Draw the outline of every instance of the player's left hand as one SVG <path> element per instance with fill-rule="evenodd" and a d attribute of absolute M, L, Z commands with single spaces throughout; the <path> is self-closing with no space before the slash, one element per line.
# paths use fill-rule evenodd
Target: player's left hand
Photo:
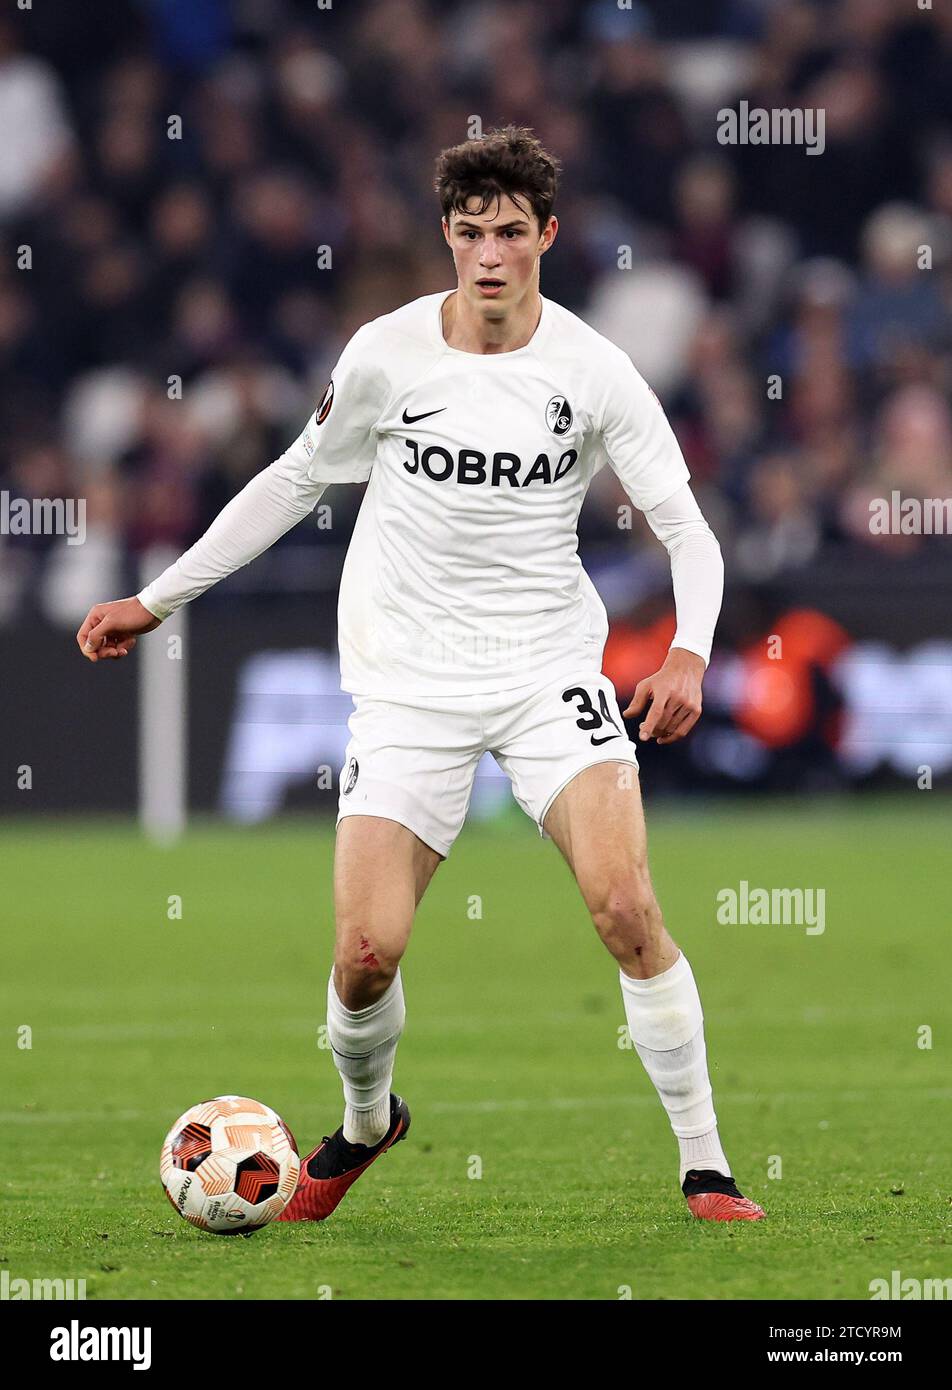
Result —
<path fill-rule="evenodd" d="M 701 657 L 685 649 L 671 648 L 661 669 L 639 682 L 624 717 L 632 718 L 643 710 L 650 700 L 648 711 L 639 727 L 639 737 L 643 742 L 655 738 L 659 745 L 669 744 L 685 737 L 698 721 L 702 709 L 701 686 L 706 667 Z"/>

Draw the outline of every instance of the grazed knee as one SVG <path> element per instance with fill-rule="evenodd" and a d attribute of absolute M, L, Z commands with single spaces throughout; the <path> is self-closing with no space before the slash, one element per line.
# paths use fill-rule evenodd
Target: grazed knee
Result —
<path fill-rule="evenodd" d="M 338 995 L 345 1007 L 353 1010 L 367 1007 L 384 993 L 396 975 L 400 960 L 399 954 L 388 950 L 373 938 L 370 930 L 347 935 L 346 941 L 339 944 L 335 956 L 335 985 Z"/>

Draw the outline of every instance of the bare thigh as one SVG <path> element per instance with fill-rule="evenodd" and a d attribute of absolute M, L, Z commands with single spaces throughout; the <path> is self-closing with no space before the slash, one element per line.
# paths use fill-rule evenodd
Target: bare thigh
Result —
<path fill-rule="evenodd" d="M 405 826 L 383 817 L 352 815 L 343 818 L 337 831 L 334 874 L 336 934 L 334 979 L 337 993 L 347 1009 L 367 1008 L 385 991 L 393 979 L 409 939 L 415 912 L 442 857 Z"/>
<path fill-rule="evenodd" d="M 571 868 L 601 939 L 627 975 L 644 980 L 662 972 L 675 963 L 679 950 L 668 934 L 651 883 L 648 865 L 646 831 L 637 771 L 631 764 L 606 762 L 584 769 L 563 789 L 546 815 L 544 826 Z"/>

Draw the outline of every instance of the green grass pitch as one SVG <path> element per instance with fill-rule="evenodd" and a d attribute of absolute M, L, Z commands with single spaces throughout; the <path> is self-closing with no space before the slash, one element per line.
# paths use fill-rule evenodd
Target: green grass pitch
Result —
<path fill-rule="evenodd" d="M 9 822 L 1 838 L 6 932 L 2 977 L 0 1267 L 12 1277 L 85 1278 L 88 1298 L 581 1299 L 868 1299 L 871 1279 L 952 1277 L 948 800 L 918 791 L 881 800 L 648 806 L 653 876 L 670 931 L 691 960 L 705 1005 L 709 1058 L 722 1137 L 741 1187 L 768 1209 L 764 1223 L 721 1225 L 694 1222 L 677 1187 L 676 1143 L 636 1053 L 617 1045 L 624 1018 L 614 964 L 598 941 L 561 858 L 517 811 L 493 826 L 469 825 L 425 897 L 404 967 L 408 1020 L 394 1079 L 414 1113 L 410 1137 L 370 1169 L 327 1224 L 275 1225 L 247 1239 L 228 1240 L 198 1233 L 174 1214 L 158 1185 L 158 1151 L 168 1125 L 192 1102 L 229 1091 L 261 1098 L 281 1113 L 305 1150 L 340 1123 L 340 1089 L 329 1053 L 317 1045 L 332 945 L 332 832 L 327 823 L 289 821 L 254 830 L 195 825 L 181 846 L 162 852 L 120 825 Z M 800 926 L 718 926 L 714 895 L 746 878 L 751 885 L 825 888 L 826 932 L 810 937 Z M 172 894 L 182 898 L 181 921 L 167 916 Z"/>

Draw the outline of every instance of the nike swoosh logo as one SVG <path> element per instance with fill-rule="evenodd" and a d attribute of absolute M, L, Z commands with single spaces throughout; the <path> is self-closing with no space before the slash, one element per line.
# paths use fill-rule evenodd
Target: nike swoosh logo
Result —
<path fill-rule="evenodd" d="M 441 412 L 447 408 L 445 407 L 411 416 L 404 410 L 402 417 L 403 422 L 407 424 L 411 424 Z"/>
<path fill-rule="evenodd" d="M 621 737 L 620 732 L 615 734 L 600 738 L 596 738 L 593 734 L 591 737 L 591 741 L 592 745 L 600 745 L 617 738 Z"/>

